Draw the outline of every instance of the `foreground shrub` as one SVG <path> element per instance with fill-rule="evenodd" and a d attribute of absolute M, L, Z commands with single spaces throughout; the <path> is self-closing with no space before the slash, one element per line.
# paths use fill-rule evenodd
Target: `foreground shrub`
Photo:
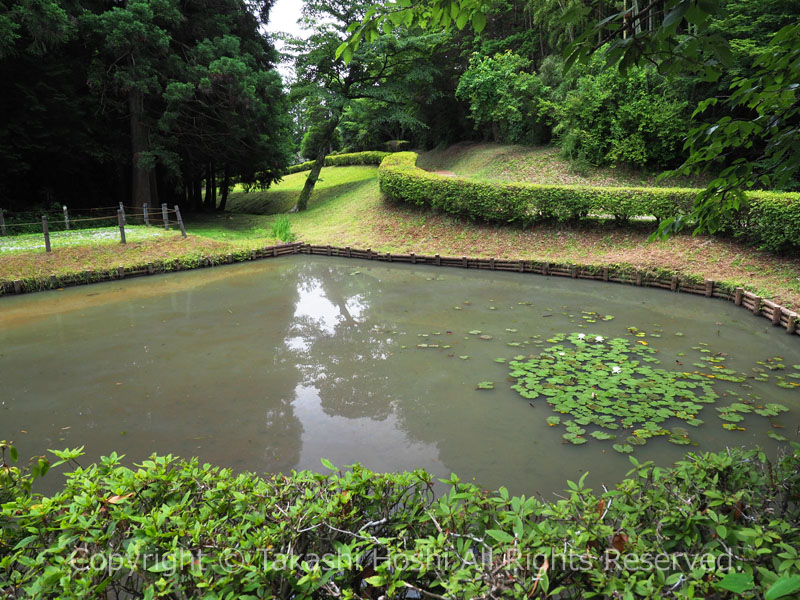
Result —
<path fill-rule="evenodd" d="M 758 450 L 692 455 L 668 470 L 631 459 L 634 467 L 617 487 L 598 496 L 581 482 L 571 483 L 564 498 L 554 503 L 511 495 L 503 488 L 491 494 L 452 478 L 450 492 L 436 499 L 427 473 L 377 474 L 357 466 L 342 472 L 323 461 L 333 472 L 327 476 L 306 472 L 260 477 L 157 456 L 132 469 L 122 466 L 116 454 L 69 474 L 62 492 L 47 498 L 31 495 L 23 484 L 29 477 L 3 463 L 6 500 L 0 512 L 0 596 L 11 598 L 71 597 L 190 598 L 397 598 L 650 597 L 781 598 L 800 590 L 800 507 L 800 445 L 793 445 L 792 451 L 774 465 Z"/>
<path fill-rule="evenodd" d="M 417 155 L 411 151 L 389 155 L 381 164 L 378 173 L 381 190 L 387 198 L 433 209 L 472 220 L 499 223 L 515 223 L 527 226 L 546 221 L 572 221 L 591 216 L 612 216 L 623 223 L 635 217 L 652 217 L 658 222 L 664 218 L 688 214 L 698 190 L 687 188 L 601 187 L 569 185 L 544 185 L 521 183 L 479 182 L 457 177 L 447 177 L 416 168 Z M 728 221 L 725 232 L 771 251 L 800 251 L 800 193 L 750 192 L 747 201 L 734 218 Z"/>
<path fill-rule="evenodd" d="M 333 155 L 326 156 L 325 166 L 346 166 L 369 165 L 380 165 L 382 160 L 390 154 L 390 152 L 371 151 Z M 309 170 L 310 170 L 314 161 L 309 161 L 289 167 L 285 172 L 286 175 Z"/>

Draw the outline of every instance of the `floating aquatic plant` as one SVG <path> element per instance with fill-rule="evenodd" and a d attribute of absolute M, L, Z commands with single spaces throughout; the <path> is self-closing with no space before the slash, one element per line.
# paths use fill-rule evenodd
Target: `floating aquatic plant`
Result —
<path fill-rule="evenodd" d="M 693 443 L 687 428 L 666 425 L 668 421 L 681 421 L 689 427 L 698 427 L 705 422 L 697 417 L 705 405 L 715 403 L 721 397 L 712 386 L 715 380 L 739 383 L 746 381 L 744 376 L 724 367 L 725 354 L 714 354 L 702 344 L 693 348 L 704 355 L 696 365 L 701 371 L 674 371 L 660 367 L 653 348 L 641 339 L 605 338 L 601 335 L 574 333 L 554 335 L 546 340 L 550 345 L 526 359 L 519 356 L 509 363 L 511 378 L 517 382 L 511 387 L 530 400 L 542 399 L 557 413 L 569 418 L 549 417 L 547 423 L 551 426 L 562 425 L 566 430 L 563 439 L 572 444 L 584 444 L 589 436 L 599 440 L 611 440 L 620 435 L 619 430 L 628 430 L 623 443 L 614 444 L 615 451 L 631 453 L 634 446 L 645 444 L 649 438 L 664 436 L 672 443 L 682 445 Z M 777 403 L 756 404 L 738 401 L 716 408 L 724 428 L 733 431 L 745 430 L 739 424 L 750 413 L 770 418 L 789 409 Z M 641 338 L 645 333 L 635 328 L 627 328 L 634 338 Z M 782 359 L 776 357 L 764 362 L 775 367 Z M 733 397 L 738 400 L 738 394 L 728 391 Z M 587 435 L 586 427 L 594 428 Z"/>

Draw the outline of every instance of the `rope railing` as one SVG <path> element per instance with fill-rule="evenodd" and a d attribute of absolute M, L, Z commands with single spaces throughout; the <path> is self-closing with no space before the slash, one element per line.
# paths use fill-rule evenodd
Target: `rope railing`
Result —
<path fill-rule="evenodd" d="M 114 210 L 116 214 L 105 216 L 77 218 L 69 216 L 67 207 L 63 206 L 63 219 L 59 217 L 53 220 L 49 220 L 47 215 L 42 215 L 41 222 L 7 223 L 5 217 L 5 211 L 0 207 L 0 236 L 6 237 L 9 229 L 31 227 L 40 228 L 44 241 L 46 252 L 51 252 L 50 228 L 54 226 L 59 227 L 63 225 L 64 229 L 52 232 L 59 233 L 71 231 L 72 227 L 78 224 L 102 221 L 116 221 L 120 234 L 120 240 L 123 245 L 127 242 L 125 229 L 128 219 L 142 219 L 144 226 L 162 227 L 167 231 L 172 224 L 178 227 L 183 237 L 187 237 L 179 206 L 175 205 L 169 209 L 165 203 L 150 212 L 146 203 L 143 207 L 126 207 L 132 210 L 141 212 L 126 213 L 123 203 L 115 207 L 103 207 L 87 210 L 91 211 Z M 32 214 L 30 213 L 16 213 L 20 214 Z M 174 220 L 169 216 L 174 215 Z"/>

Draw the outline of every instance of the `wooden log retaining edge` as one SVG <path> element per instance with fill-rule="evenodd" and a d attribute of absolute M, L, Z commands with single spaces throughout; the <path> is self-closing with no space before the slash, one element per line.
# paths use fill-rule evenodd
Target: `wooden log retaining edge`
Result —
<path fill-rule="evenodd" d="M 712 279 L 701 283 L 682 283 L 676 274 L 668 278 L 647 278 L 642 271 L 636 270 L 632 275 L 625 272 L 615 273 L 606 265 L 599 270 L 575 265 L 553 265 L 549 262 L 527 263 L 523 260 L 499 260 L 495 258 L 444 257 L 437 254 L 433 256 L 418 255 L 411 253 L 407 255 L 377 254 L 370 249 L 357 250 L 350 247 L 340 248 L 328 245 L 316 246 L 298 242 L 267 247 L 242 255 L 238 258 L 231 254 L 201 259 L 199 267 L 208 267 L 226 263 L 231 264 L 241 260 L 253 260 L 297 254 L 322 255 L 361 259 L 452 267 L 498 270 L 596 280 L 629 284 L 644 287 L 653 287 L 731 301 L 756 315 L 770 319 L 773 325 L 785 327 L 787 334 L 800 335 L 798 324 L 800 314 L 739 287 L 731 293 L 718 288 Z M 0 284 L 0 290 L 6 293 L 20 294 L 50 287 L 84 284 L 168 272 L 169 268 L 148 263 L 126 271 L 121 265 L 113 272 L 96 273 L 92 271 L 85 271 L 82 276 L 71 276 L 60 280 L 53 275 L 36 283 L 29 290 L 21 280 Z M 172 263 L 173 270 L 182 270 L 186 268 L 182 263 Z"/>

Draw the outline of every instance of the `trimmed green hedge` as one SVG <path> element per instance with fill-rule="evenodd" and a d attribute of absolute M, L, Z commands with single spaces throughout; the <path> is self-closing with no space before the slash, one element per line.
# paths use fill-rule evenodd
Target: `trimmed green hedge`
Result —
<path fill-rule="evenodd" d="M 327 156 L 325 160 L 325 166 L 343 166 L 366 165 L 380 165 L 383 159 L 389 156 L 391 152 L 371 151 L 350 153 Z M 285 172 L 286 175 L 309 170 L 315 161 L 309 161 L 289 167 Z"/>
<path fill-rule="evenodd" d="M 609 215 L 623 222 L 635 217 L 653 217 L 658 221 L 671 216 L 686 215 L 690 212 L 697 190 L 689 188 L 596 187 L 584 186 L 481 182 L 431 173 L 416 167 L 417 154 L 410 152 L 394 153 L 383 160 L 378 172 L 381 190 L 387 198 L 433 209 L 472 220 L 499 223 L 515 223 L 526 226 L 548 221 L 573 221 L 588 217 Z M 800 249 L 800 193 L 751 192 L 748 201 L 736 218 L 729 221 L 726 233 L 743 238 L 763 249 L 774 251 L 792 251 Z"/>
<path fill-rule="evenodd" d="M 117 454 L 68 474 L 62 491 L 49 498 L 30 493 L 30 479 L 47 471 L 44 459 L 37 459 L 29 475 L 5 462 L 8 449 L 15 461 L 17 451 L 0 441 L 0 596 L 11 598 L 293 598 L 297 599 L 446 597 L 451 598 L 584 598 L 588 597 L 651 598 L 782 598 L 800 591 L 800 453 L 796 443 L 784 459 L 772 464 L 760 450 L 739 450 L 693 455 L 668 470 L 633 459 L 628 478 L 606 493 L 593 493 L 582 481 L 570 484 L 562 500 L 547 502 L 534 497 L 512 497 L 505 488 L 490 493 L 452 477 L 450 492 L 436 499 L 432 493 L 432 476 L 424 472 L 380 474 L 355 466 L 342 472 L 323 460 L 332 473 L 325 476 L 306 471 L 262 477 L 157 455 L 132 469 L 122 465 Z M 56 453 L 71 463 L 79 451 Z"/>

